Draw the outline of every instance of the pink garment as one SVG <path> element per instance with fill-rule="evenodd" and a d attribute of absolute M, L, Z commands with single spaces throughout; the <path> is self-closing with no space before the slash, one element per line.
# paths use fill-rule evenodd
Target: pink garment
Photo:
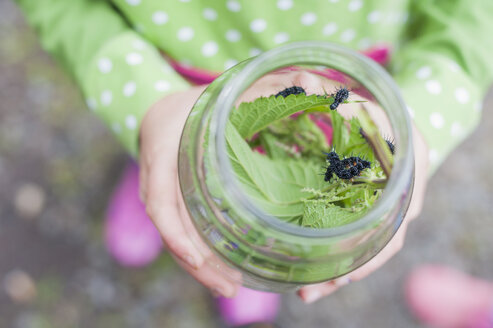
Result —
<path fill-rule="evenodd" d="M 106 248 L 113 257 L 122 265 L 132 267 L 139 267 L 144 266 L 152 262 L 160 253 L 163 247 L 161 238 L 159 233 L 146 213 L 144 204 L 139 200 L 139 173 L 137 164 L 133 161 L 128 163 L 123 173 L 120 182 L 112 196 L 109 207 L 107 211 L 104 231 Z"/>
<path fill-rule="evenodd" d="M 198 85 L 207 84 L 211 83 L 214 79 L 220 75 L 220 73 L 208 71 L 204 69 L 189 66 L 178 62 L 168 57 L 167 59 L 171 66 L 183 77 L 192 83 Z M 390 47 L 382 45 L 374 47 L 362 53 L 382 65 L 386 65 L 390 59 L 391 51 Z M 326 70 L 333 73 L 329 73 L 328 78 L 344 83 L 344 74 L 330 70 Z"/>
<path fill-rule="evenodd" d="M 222 318 L 228 325 L 237 326 L 258 322 L 273 322 L 277 315 L 278 309 L 280 305 L 280 295 L 278 294 L 264 292 L 248 289 L 241 286 L 235 298 L 227 298 L 219 297 L 217 300 L 218 307 Z"/>

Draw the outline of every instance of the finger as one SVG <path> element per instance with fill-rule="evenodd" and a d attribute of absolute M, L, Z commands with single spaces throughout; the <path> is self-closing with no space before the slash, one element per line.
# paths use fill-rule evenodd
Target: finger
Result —
<path fill-rule="evenodd" d="M 139 197 L 142 203 L 146 204 L 147 194 L 147 176 L 148 168 L 146 164 L 145 164 L 143 160 L 139 160 Z"/>
<path fill-rule="evenodd" d="M 305 303 L 310 304 L 336 291 L 340 286 L 336 285 L 333 281 L 328 282 L 307 286 L 300 289 L 297 294 Z"/>
<path fill-rule="evenodd" d="M 177 196 L 178 200 L 180 217 L 182 218 L 182 223 L 194 245 L 200 250 L 204 258 L 205 265 L 206 265 L 215 270 L 215 275 L 221 275 L 225 277 L 227 281 L 241 285 L 242 279 L 241 273 L 237 270 L 229 266 L 210 250 L 208 245 L 202 239 L 194 225 L 188 213 L 180 190 L 177 190 Z M 213 289 L 217 287 L 217 284 L 210 288 Z M 229 288 L 218 288 L 226 290 Z M 224 292 L 219 294 L 224 295 Z M 177 179 L 177 185 L 178 183 L 178 177 Z"/>
<path fill-rule="evenodd" d="M 370 274 L 378 269 L 398 252 L 401 250 L 404 244 L 407 227 L 407 223 L 404 222 L 397 232 L 391 240 L 375 257 L 365 264 L 359 268 L 352 272 L 346 275 L 352 281 L 358 281 L 366 277 Z"/>
<path fill-rule="evenodd" d="M 234 297 L 236 294 L 239 287 L 239 284 L 230 279 L 223 275 L 218 274 L 217 270 L 208 263 L 206 263 L 197 269 L 191 267 L 188 263 L 183 261 L 179 258 L 174 257 L 178 263 L 193 277 L 200 283 L 211 290 L 213 294 L 218 294 L 225 297 Z"/>
<path fill-rule="evenodd" d="M 181 221 L 176 194 L 177 187 L 175 182 L 177 173 L 176 161 L 176 157 L 168 153 L 156 158 L 149 173 L 149 182 L 146 209 L 149 215 L 160 232 L 166 247 L 176 256 L 183 261 L 188 263 L 191 267 L 196 269 L 203 265 L 203 258 L 191 241 Z"/>
<path fill-rule="evenodd" d="M 422 136 L 415 126 L 413 124 L 413 137 L 415 160 L 415 178 L 412 199 L 406 215 L 406 220 L 412 220 L 416 218 L 422 210 L 427 183 L 429 162 L 428 155 L 428 148 Z"/>
<path fill-rule="evenodd" d="M 363 266 L 348 274 L 325 283 L 306 286 L 300 289 L 298 293 L 299 297 L 306 303 L 312 303 L 323 297 L 330 295 L 341 287 L 355 281 L 358 281 L 366 277 L 379 268 L 393 256 L 402 248 L 405 237 L 407 226 L 407 224 L 403 224 L 396 234 L 380 253 L 371 260 L 365 264 Z"/>

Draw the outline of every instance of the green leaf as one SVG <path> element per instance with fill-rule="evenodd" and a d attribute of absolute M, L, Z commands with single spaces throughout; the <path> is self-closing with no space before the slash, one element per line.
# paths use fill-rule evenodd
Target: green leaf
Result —
<path fill-rule="evenodd" d="M 251 150 L 246 142 L 232 125 L 228 124 L 226 128 L 226 138 L 229 157 L 234 171 L 244 190 L 253 201 L 265 211 L 269 214 L 284 217 L 290 217 L 301 215 L 303 211 L 302 199 L 309 197 L 311 193 L 302 190 L 305 188 L 321 189 L 324 185 L 324 181 L 319 175 L 321 168 L 315 164 L 310 162 L 305 163 L 294 160 L 272 160 Z"/>
<path fill-rule="evenodd" d="M 305 202 L 303 217 L 301 224 L 306 227 L 319 228 L 329 228 L 341 226 L 355 221 L 361 217 L 366 212 L 366 208 L 361 207 L 357 209 L 348 208 L 344 208 L 331 204 L 327 204 L 322 201 L 312 200 Z"/>
<path fill-rule="evenodd" d="M 298 112 L 308 110 L 315 107 L 322 106 L 329 106 L 333 101 L 333 97 L 314 95 L 307 96 L 303 93 L 298 95 L 289 95 L 288 97 L 274 96 L 258 98 L 252 102 L 243 103 L 235 110 L 231 112 L 230 120 L 237 129 L 240 135 L 244 138 L 249 138 L 272 123 Z"/>

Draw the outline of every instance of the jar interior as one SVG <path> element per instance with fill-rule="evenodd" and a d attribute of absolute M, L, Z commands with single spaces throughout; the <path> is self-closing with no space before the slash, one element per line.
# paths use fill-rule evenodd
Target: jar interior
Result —
<path fill-rule="evenodd" d="M 331 229 L 355 222 L 365 215 L 382 194 L 391 171 L 392 155 L 397 147 L 389 118 L 376 98 L 361 82 L 345 73 L 330 67 L 318 65 L 291 65 L 276 69 L 263 75 L 246 88 L 235 101 L 225 129 L 227 156 L 240 191 L 254 210 L 283 222 L 311 229 Z M 360 122 L 362 116 L 378 136 L 368 136 Z M 382 170 L 381 156 L 391 163 L 386 170 Z M 381 149 L 384 143 L 385 153 L 379 155 L 374 147 Z"/>

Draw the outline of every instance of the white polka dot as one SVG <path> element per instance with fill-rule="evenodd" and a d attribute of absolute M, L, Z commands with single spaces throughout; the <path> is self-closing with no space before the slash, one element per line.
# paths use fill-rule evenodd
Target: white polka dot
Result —
<path fill-rule="evenodd" d="M 205 8 L 203 11 L 203 15 L 206 20 L 213 21 L 217 19 L 217 13 L 214 9 L 210 8 Z"/>
<path fill-rule="evenodd" d="M 132 42 L 132 46 L 137 50 L 142 50 L 146 47 L 146 43 L 144 41 L 140 40 L 137 39 Z"/>
<path fill-rule="evenodd" d="M 235 12 L 239 12 L 241 9 L 241 4 L 237 1 L 233 0 L 229 0 L 226 4 L 227 7 L 230 11 Z"/>
<path fill-rule="evenodd" d="M 432 163 L 436 163 L 438 160 L 438 151 L 434 149 L 430 149 L 429 152 L 429 161 Z"/>
<path fill-rule="evenodd" d="M 433 112 L 430 116 L 430 122 L 433 127 L 437 129 L 441 129 L 443 127 L 445 122 L 443 117 L 440 113 L 436 112 Z"/>
<path fill-rule="evenodd" d="M 452 72 L 459 72 L 461 68 L 460 67 L 455 61 L 450 61 L 448 64 L 449 67 Z"/>
<path fill-rule="evenodd" d="M 95 99 L 91 98 L 87 98 L 86 100 L 86 104 L 87 106 L 91 111 L 95 111 L 97 107 L 97 103 Z"/>
<path fill-rule="evenodd" d="M 169 82 L 164 80 L 158 80 L 154 85 L 155 90 L 159 91 L 160 92 L 168 91 L 169 90 L 171 86 Z"/>
<path fill-rule="evenodd" d="M 426 79 L 430 77 L 432 72 L 430 67 L 428 66 L 422 66 L 416 73 L 416 77 L 420 79 Z"/>
<path fill-rule="evenodd" d="M 224 65 L 224 69 L 226 70 L 234 66 L 238 63 L 238 61 L 233 59 L 230 59 L 226 61 Z"/>
<path fill-rule="evenodd" d="M 279 44 L 284 43 L 288 41 L 290 37 L 288 33 L 284 32 L 279 32 L 281 33 L 277 33 L 274 37 L 274 43 Z"/>
<path fill-rule="evenodd" d="M 129 97 L 133 95 L 135 93 L 136 89 L 136 84 L 134 81 L 130 81 L 126 83 L 123 88 L 123 92 L 124 96 Z"/>
<path fill-rule="evenodd" d="M 258 33 L 263 31 L 266 29 L 267 25 L 266 21 L 262 19 L 254 19 L 250 24 L 250 28 L 253 32 Z"/>
<path fill-rule="evenodd" d="M 184 42 L 189 41 L 194 37 L 194 30 L 190 27 L 183 27 L 179 29 L 177 33 L 177 37 L 179 40 Z"/>
<path fill-rule="evenodd" d="M 131 130 L 135 130 L 137 126 L 137 120 L 135 116 L 133 115 L 127 115 L 125 119 L 125 124 L 127 128 Z"/>
<path fill-rule="evenodd" d="M 126 2 L 130 5 L 135 6 L 140 4 L 141 0 L 126 0 Z"/>
<path fill-rule="evenodd" d="M 218 51 L 218 45 L 217 43 L 213 41 L 209 41 L 204 44 L 201 49 L 202 54 L 206 57 L 210 57 L 215 55 Z"/>
<path fill-rule="evenodd" d="M 302 24 L 308 26 L 312 25 L 316 22 L 317 18 L 316 14 L 311 12 L 309 12 L 302 15 L 300 20 Z"/>
<path fill-rule="evenodd" d="M 132 52 L 134 53 L 131 53 L 127 54 L 126 58 L 126 62 L 130 65 L 137 65 L 141 63 L 142 63 L 143 59 L 142 55 L 141 55 L 138 53 Z"/>
<path fill-rule="evenodd" d="M 348 7 L 349 11 L 353 12 L 356 11 L 357 11 L 362 8 L 363 4 L 361 0 L 353 0 L 349 3 Z"/>
<path fill-rule="evenodd" d="M 353 29 L 350 29 L 346 30 L 341 34 L 340 39 L 343 42 L 347 43 L 352 41 L 356 35 L 355 31 Z"/>
<path fill-rule="evenodd" d="M 105 90 L 101 93 L 100 100 L 102 105 L 107 106 L 111 104 L 113 98 L 112 93 L 110 90 Z"/>
<path fill-rule="evenodd" d="M 113 122 L 111 125 L 111 129 L 115 132 L 113 133 L 117 133 L 117 134 L 121 133 L 121 125 L 117 122 Z"/>
<path fill-rule="evenodd" d="M 482 101 L 479 101 L 475 103 L 474 108 L 475 111 L 480 112 L 482 111 L 483 103 Z"/>
<path fill-rule="evenodd" d="M 456 137 L 460 136 L 462 135 L 464 131 L 462 125 L 458 122 L 453 122 L 451 126 L 450 131 L 451 136 Z"/>
<path fill-rule="evenodd" d="M 377 23 L 381 18 L 381 13 L 378 11 L 373 11 L 369 13 L 367 17 L 367 21 L 371 24 Z"/>
<path fill-rule="evenodd" d="M 287 10 L 291 9 L 293 5 L 293 1 L 291 0 L 278 0 L 277 5 L 277 7 L 281 10 Z"/>
<path fill-rule="evenodd" d="M 372 45 L 372 40 L 368 38 L 362 38 L 358 43 L 358 48 L 364 50 L 365 50 L 371 47 Z"/>
<path fill-rule="evenodd" d="M 262 50 L 257 48 L 251 48 L 249 51 L 249 55 L 252 57 L 257 56 L 262 53 Z"/>
<path fill-rule="evenodd" d="M 468 91 L 464 88 L 460 87 L 462 88 L 457 88 L 455 91 L 455 97 L 458 102 L 462 104 L 464 104 L 468 103 L 470 99 L 470 95 Z"/>
<path fill-rule="evenodd" d="M 414 118 L 415 114 L 414 108 L 413 110 L 410 106 L 406 106 L 406 108 L 411 118 Z"/>
<path fill-rule="evenodd" d="M 327 36 L 334 34 L 337 31 L 338 27 L 336 23 L 334 22 L 332 22 L 324 26 L 323 30 L 323 34 Z"/>
<path fill-rule="evenodd" d="M 434 80 L 430 80 L 426 82 L 425 86 L 428 92 L 432 94 L 440 94 L 442 90 L 442 86 L 441 85 L 438 81 Z"/>
<path fill-rule="evenodd" d="M 157 25 L 162 25 L 168 22 L 168 14 L 165 12 L 161 11 L 157 11 L 152 14 L 152 21 Z"/>
<path fill-rule="evenodd" d="M 238 42 L 241 38 L 241 33 L 237 30 L 231 29 L 233 30 L 228 30 L 225 35 L 226 39 L 231 42 Z"/>
<path fill-rule="evenodd" d="M 101 73 L 105 74 L 110 72 L 112 69 L 113 65 L 111 60 L 107 58 L 100 58 L 98 62 L 98 67 Z"/>

